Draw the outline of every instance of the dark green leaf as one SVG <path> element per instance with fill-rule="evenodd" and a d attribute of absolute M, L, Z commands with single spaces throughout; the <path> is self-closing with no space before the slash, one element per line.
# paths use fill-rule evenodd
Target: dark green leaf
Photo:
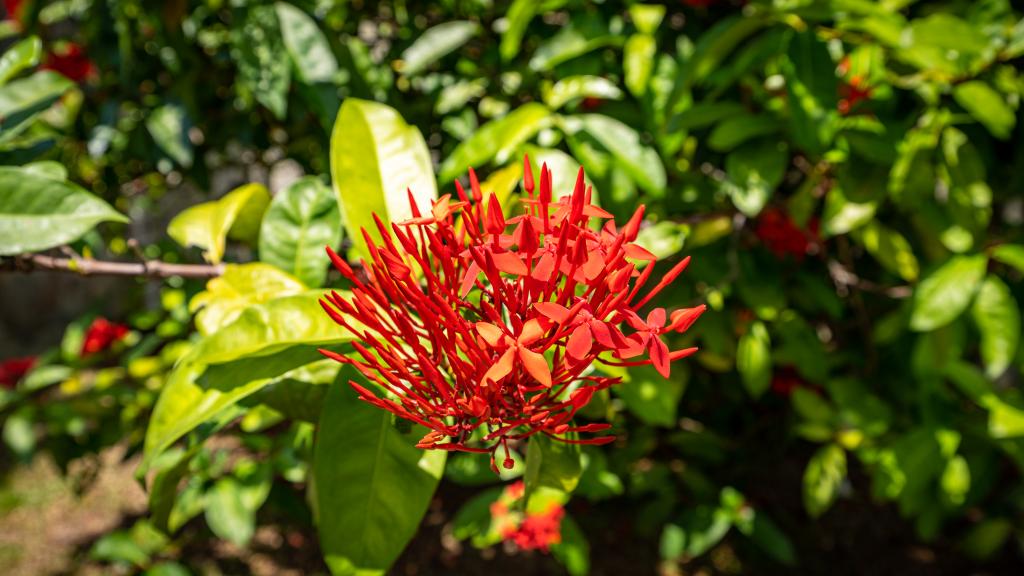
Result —
<path fill-rule="evenodd" d="M 260 259 L 294 275 L 308 286 L 320 286 L 325 281 L 329 259 L 324 247 L 337 247 L 341 237 L 341 215 L 333 192 L 319 178 L 310 176 L 300 179 L 274 197 L 262 221 L 259 242 Z"/>
<path fill-rule="evenodd" d="M 442 182 L 447 182 L 463 175 L 469 167 L 480 168 L 491 162 L 501 165 L 509 161 L 516 150 L 549 124 L 551 111 L 541 103 L 531 102 L 520 107 L 503 117 L 490 121 L 475 132 L 471 137 L 460 144 L 441 164 L 439 178 Z"/>
<path fill-rule="evenodd" d="M 185 168 L 191 168 L 193 161 L 193 147 L 188 135 L 191 123 L 183 106 L 175 103 L 168 103 L 150 112 L 145 125 L 159 148 L 172 159 Z"/>
<path fill-rule="evenodd" d="M 277 2 L 275 6 L 283 42 L 290 58 L 296 75 L 302 82 L 308 84 L 332 82 L 338 70 L 337 61 L 326 38 L 315 21 L 304 11 L 285 2 Z"/>
<path fill-rule="evenodd" d="M 438 60 L 457 49 L 478 33 L 480 28 L 477 23 L 466 21 L 452 21 L 436 25 L 427 30 L 417 38 L 415 42 L 402 53 L 400 71 L 407 76 L 413 76 L 424 70 Z"/>

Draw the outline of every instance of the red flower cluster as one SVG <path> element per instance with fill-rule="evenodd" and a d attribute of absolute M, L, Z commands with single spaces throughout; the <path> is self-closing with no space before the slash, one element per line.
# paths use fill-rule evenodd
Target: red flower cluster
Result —
<path fill-rule="evenodd" d="M 806 384 L 793 368 L 785 367 L 774 372 L 771 382 L 771 391 L 779 396 L 788 397 L 798 388 L 806 386 Z"/>
<path fill-rule="evenodd" d="M 37 359 L 34 357 L 20 357 L 16 358 L 10 358 L 0 363 L 0 386 L 10 389 L 13 389 L 17 384 L 35 364 Z"/>
<path fill-rule="evenodd" d="M 573 194 L 554 200 L 550 173 L 544 165 L 536 191 L 528 159 L 524 167 L 524 213 L 507 220 L 494 193 L 485 201 L 474 173 L 470 170 L 470 194 L 457 183 L 458 202 L 447 195 L 434 202 L 430 212 L 422 215 L 409 194 L 414 218 L 388 227 L 376 219 L 382 242 L 376 243 L 364 229 L 371 258 L 358 273 L 328 247 L 334 266 L 353 284 L 350 297 L 333 292 L 320 301 L 329 316 L 356 335 L 354 346 L 361 359 L 324 350 L 323 354 L 353 366 L 385 393 L 380 395 L 355 382 L 350 383 L 364 401 L 432 429 L 419 443 L 420 448 L 492 453 L 504 446 L 506 467 L 512 467 L 506 442 L 541 433 L 572 443 L 607 443 L 612 437 L 579 439 L 571 434 L 605 431 L 609 424 L 572 425 L 572 419 L 597 391 L 618 383 L 621 379 L 586 373 L 595 361 L 616 366 L 654 365 L 663 376 L 669 376 L 670 362 L 693 354 L 695 348 L 670 351 L 661 336 L 686 330 L 704 310 L 704 306 L 668 312 L 658 307 L 642 317 L 638 311 L 685 269 L 688 258 L 678 263 L 644 295 L 639 294 L 654 274 L 655 257 L 635 242 L 645 212 L 642 205 L 622 229 L 609 220 L 595 231 L 590 222 L 608 220 L 612 215 L 594 205 L 581 168 Z"/>
<path fill-rule="evenodd" d="M 506 487 L 500 498 L 493 503 L 490 508 L 492 520 L 497 526 L 498 532 L 504 540 L 511 542 L 518 548 L 525 551 L 536 550 L 548 552 L 551 545 L 561 543 L 561 523 L 564 516 L 564 508 L 554 501 L 545 512 L 520 514 L 510 511 L 509 501 L 518 501 L 523 497 L 525 490 L 523 482 L 519 481 Z"/>
<path fill-rule="evenodd" d="M 111 322 L 102 317 L 97 317 L 90 325 L 87 329 L 85 334 L 81 351 L 82 356 L 98 353 L 108 349 L 114 343 L 124 338 L 130 331 L 128 327 L 124 325 Z"/>
<path fill-rule="evenodd" d="M 837 104 L 837 109 L 841 115 L 846 115 L 850 113 L 858 103 L 871 99 L 873 88 L 867 85 L 867 81 L 859 74 L 854 74 L 841 84 L 838 89 L 840 98 Z M 845 77 L 849 74 L 851 66 L 849 57 L 844 57 L 840 63 L 837 70 L 840 76 Z"/>
<path fill-rule="evenodd" d="M 809 249 L 820 244 L 819 223 L 817 219 L 813 218 L 809 221 L 807 230 L 798 227 L 791 217 L 778 208 L 766 208 L 759 216 L 755 230 L 756 235 L 777 258 L 782 259 L 788 254 L 792 255 L 797 261 L 802 261 Z"/>
<path fill-rule="evenodd" d="M 21 10 L 25 0 L 4 0 L 3 2 L 6 14 L 6 18 L 21 23 Z"/>
<path fill-rule="evenodd" d="M 62 44 L 55 50 L 48 53 L 42 68 L 55 71 L 73 81 L 80 83 L 93 76 L 97 73 L 96 66 L 88 57 L 83 46 L 73 42 L 67 42 Z"/>

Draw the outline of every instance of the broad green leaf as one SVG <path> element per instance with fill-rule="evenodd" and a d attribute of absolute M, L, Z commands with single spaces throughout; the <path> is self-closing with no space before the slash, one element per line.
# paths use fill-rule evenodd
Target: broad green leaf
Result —
<path fill-rule="evenodd" d="M 104 201 L 69 182 L 63 182 L 22 169 L 13 167 L 0 167 L 0 255 L 10 255 L 43 250 L 71 242 L 77 239 L 101 222 L 128 222 L 127 218 L 116 211 Z"/>
<path fill-rule="evenodd" d="M 701 35 L 692 56 L 685 64 L 683 74 L 684 82 L 680 88 L 684 90 L 701 83 L 742 43 L 750 36 L 759 30 L 768 21 L 763 15 L 734 15 L 721 20 Z"/>
<path fill-rule="evenodd" d="M 59 162 L 51 160 L 41 160 L 22 165 L 22 169 L 32 174 L 42 176 L 53 180 L 62 182 L 68 180 L 68 172 L 66 167 Z"/>
<path fill-rule="evenodd" d="M 0 86 L 5 85 L 12 78 L 21 72 L 38 64 L 42 51 L 42 41 L 36 36 L 32 36 L 22 40 L 7 50 L 0 59 Z"/>
<path fill-rule="evenodd" d="M 312 291 L 293 295 L 283 296 L 247 307 L 230 323 L 197 343 L 190 354 L 192 361 L 202 364 L 215 364 L 228 362 L 242 358 L 270 354 L 295 345 L 320 345 L 340 343 L 350 341 L 353 337 L 347 330 L 337 325 L 323 310 L 319 303 L 322 291 Z"/>
<path fill-rule="evenodd" d="M 529 62 L 529 67 L 536 72 L 541 72 L 549 70 L 560 64 L 602 47 L 618 44 L 622 40 L 617 36 L 610 33 L 607 26 L 596 13 L 586 12 L 572 19 L 555 34 L 543 42 Z"/>
<path fill-rule="evenodd" d="M 771 135 L 780 131 L 782 127 L 781 121 L 774 117 L 766 114 L 759 115 L 741 114 L 742 115 L 731 116 L 715 126 L 706 140 L 708 146 L 713 150 L 719 152 L 728 152 L 747 141 L 757 137 Z"/>
<path fill-rule="evenodd" d="M 764 552 L 786 566 L 794 566 L 797 561 L 795 548 L 791 541 L 781 529 L 769 518 L 765 512 L 759 510 L 755 513 L 750 530 L 745 532 L 749 539 Z"/>
<path fill-rule="evenodd" d="M 970 528 L 970 529 L 960 542 L 960 546 L 967 555 L 978 560 L 987 560 L 997 553 L 1003 547 L 1014 532 L 1014 525 L 1010 520 L 1000 517 L 991 517 L 983 520 Z"/>
<path fill-rule="evenodd" d="M 919 275 L 919 264 L 909 243 L 903 235 L 896 231 L 888 228 L 876 221 L 871 221 L 856 230 L 852 236 L 858 242 L 887 269 L 897 274 L 905 280 L 911 282 L 916 281 Z"/>
<path fill-rule="evenodd" d="M 834 236 L 846 234 L 869 223 L 873 219 L 877 209 L 877 203 L 872 201 L 862 202 L 854 202 L 848 198 L 840 186 L 833 186 L 826 196 L 822 221 L 822 230 L 826 236 Z"/>
<path fill-rule="evenodd" d="M 737 209 L 749 217 L 753 217 L 760 213 L 771 197 L 775 189 L 781 182 L 789 162 L 789 153 L 785 145 L 772 139 L 759 139 L 739 146 L 725 158 L 725 168 L 730 180 L 725 187 Z"/>
<path fill-rule="evenodd" d="M 291 69 L 289 58 L 281 57 L 287 52 L 274 4 L 250 6 L 244 9 L 242 21 L 231 29 L 231 53 L 239 71 L 234 83 L 245 99 L 253 98 L 280 119 L 284 119 L 287 109 L 287 96 L 290 85 Z"/>
<path fill-rule="evenodd" d="M 756 399 L 765 393 L 771 385 L 772 371 L 771 344 L 768 332 L 763 323 L 757 321 L 752 323 L 746 333 L 739 340 L 737 350 L 736 364 L 745 388 L 750 395 Z"/>
<path fill-rule="evenodd" d="M 258 232 L 258 223 L 270 201 L 270 194 L 262 184 L 253 183 L 241 186 L 217 200 L 196 205 L 186 209 L 177 215 L 168 226 L 168 234 L 182 246 L 195 246 L 204 250 L 204 258 L 213 263 L 219 263 L 224 253 L 227 239 L 229 235 L 250 240 L 256 235 L 251 232 L 254 219 Z"/>
<path fill-rule="evenodd" d="M 1011 134 L 1016 122 L 1016 115 L 1006 102 L 1003 96 L 984 81 L 978 80 L 973 80 L 955 85 L 953 92 L 954 99 L 979 122 L 986 127 L 991 134 L 1000 139 L 1007 139 Z"/>
<path fill-rule="evenodd" d="M 95 560 L 106 562 L 127 564 L 141 567 L 147 565 L 150 561 L 150 555 L 132 536 L 128 531 L 120 530 L 103 536 L 93 545 L 90 551 L 90 557 Z"/>
<path fill-rule="evenodd" d="M 399 70 L 403 75 L 410 76 L 418 74 L 443 57 L 459 48 L 479 32 L 480 27 L 477 23 L 468 21 L 450 21 L 432 27 L 425 31 L 402 53 Z"/>
<path fill-rule="evenodd" d="M 549 124 L 551 112 L 547 107 L 539 103 L 532 102 L 519 107 L 503 117 L 491 121 L 478 129 L 469 139 L 462 142 L 441 165 L 439 171 L 439 179 L 443 182 L 448 182 L 463 175 L 469 167 L 479 168 L 491 162 L 501 165 L 509 161 L 516 150 Z"/>
<path fill-rule="evenodd" d="M 310 176 L 299 180 L 273 198 L 261 224 L 259 243 L 260 259 L 294 275 L 307 285 L 316 287 L 322 285 L 326 278 L 329 260 L 325 248 L 329 246 L 336 248 L 341 238 L 341 215 L 333 191 L 318 178 Z"/>
<path fill-rule="evenodd" d="M 611 117 L 598 114 L 588 114 L 572 118 L 570 124 L 578 123 L 578 128 L 584 131 L 612 154 L 618 163 L 641 188 L 654 195 L 663 195 L 666 184 L 666 172 L 660 158 L 654 149 L 643 144 L 639 133 L 629 126 Z"/>
<path fill-rule="evenodd" d="M 566 570 L 570 576 L 587 576 L 590 572 L 590 546 L 578 524 L 570 516 L 564 516 L 561 522 L 560 529 L 561 541 L 551 546 L 551 554 Z"/>
<path fill-rule="evenodd" d="M 442 89 L 435 102 L 434 109 L 438 115 L 446 115 L 451 112 L 464 109 L 470 101 L 479 98 L 487 92 L 487 81 L 484 77 L 471 80 L 461 80 L 447 85 Z"/>
<path fill-rule="evenodd" d="M 509 481 L 521 477 L 525 470 L 524 458 L 514 450 L 510 450 L 510 456 L 514 462 L 513 468 L 507 469 L 499 465 L 497 476 L 490 467 L 489 455 L 469 453 L 456 453 L 449 457 L 445 471 L 445 478 L 450 481 L 463 486 L 480 486 Z"/>
<path fill-rule="evenodd" d="M 392 422 L 391 414 L 357 399 L 356 393 L 339 378 L 339 382 L 331 387 L 324 405 L 314 449 L 313 463 L 314 497 L 321 547 L 328 566 L 333 574 L 383 574 L 390 567 L 417 530 L 443 472 L 446 453 L 439 450 L 420 450 L 414 445 L 426 431 L 417 425 L 404 435 Z"/>
<path fill-rule="evenodd" d="M 625 83 L 630 92 L 640 98 L 646 93 L 649 80 L 654 67 L 657 45 L 655 38 L 648 34 L 634 34 L 626 41 L 623 54 L 623 67 L 625 74 Z"/>
<path fill-rule="evenodd" d="M 289 274 L 271 265 L 255 262 L 244 264 L 229 264 L 225 266 L 223 274 L 208 281 L 205 290 L 195 295 L 189 304 L 190 312 L 198 311 L 195 316 L 195 324 L 200 333 L 204 335 L 211 334 L 236 319 L 243 310 L 251 305 L 264 302 L 273 298 L 305 292 L 308 288 L 301 282 Z"/>
<path fill-rule="evenodd" d="M 798 146 L 811 153 L 822 153 L 828 148 L 835 133 L 838 114 L 836 110 L 837 98 L 837 81 L 834 63 L 831 58 L 826 43 L 818 38 L 814 30 L 809 29 L 794 35 L 791 39 L 782 68 L 786 79 L 788 108 L 790 113 L 790 127 L 793 139 Z"/>
<path fill-rule="evenodd" d="M 227 476 L 218 480 L 206 494 L 205 519 L 214 534 L 239 546 L 245 546 L 251 539 L 255 532 L 255 514 L 269 494 L 271 481 L 271 468 L 269 463 L 255 464 L 248 462 L 242 471 L 236 470 L 234 476 Z"/>
<path fill-rule="evenodd" d="M 945 497 L 948 502 L 955 506 L 959 506 L 963 504 L 970 489 L 971 479 L 970 469 L 967 461 L 962 455 L 956 455 L 948 461 L 940 479 L 940 486 Z"/>
<path fill-rule="evenodd" d="M 659 261 L 676 254 L 682 250 L 689 234 L 691 226 L 687 225 L 665 220 L 641 229 L 635 241 L 637 245 L 642 246 L 656 256 Z"/>
<path fill-rule="evenodd" d="M 13 81 L 0 88 L 0 131 L 6 136 L 20 126 L 24 125 L 37 114 L 48 108 L 66 92 L 76 86 L 72 81 L 55 72 L 47 70 L 34 73 L 30 76 Z"/>
<path fill-rule="evenodd" d="M 678 369 L 673 371 L 670 378 L 664 378 L 651 366 L 632 367 L 626 371 L 621 385 L 613 387 L 613 391 L 622 399 L 628 409 L 644 423 L 655 426 L 672 427 L 676 426 L 678 405 L 686 387 L 687 373 Z"/>
<path fill-rule="evenodd" d="M 987 376 L 994 379 L 1002 375 L 1010 365 L 1016 355 L 1020 340 L 1021 330 L 1021 311 L 1008 286 L 1000 278 L 989 274 L 982 283 L 972 306 L 971 314 L 981 336 L 980 351 Z"/>
<path fill-rule="evenodd" d="M 666 11 L 665 6 L 653 4 L 635 4 L 629 7 L 629 15 L 637 29 L 642 34 L 654 34 L 664 17 Z"/>
<path fill-rule="evenodd" d="M 819 449 L 812 457 L 805 470 L 803 481 L 803 498 L 805 509 L 812 518 L 817 518 L 828 510 L 838 496 L 840 486 L 846 478 L 847 468 L 845 451 L 836 444 L 828 444 Z"/>
<path fill-rule="evenodd" d="M 1024 273 L 1024 246 L 1012 244 L 1003 244 L 997 246 L 992 249 L 991 255 L 993 259 L 1014 268 L 1023 273 Z"/>
<path fill-rule="evenodd" d="M 297 78 L 305 84 L 324 83 L 331 83 L 338 71 L 338 64 L 327 39 L 313 18 L 304 11 L 286 2 L 277 2 L 275 6 L 284 46 L 287 51 Z"/>
<path fill-rule="evenodd" d="M 1015 438 L 1024 436 L 1024 409 L 1018 407 L 1003 400 L 997 395 L 991 382 L 974 366 L 961 361 L 956 361 L 950 363 L 945 369 L 945 376 L 975 403 L 989 411 L 988 428 L 988 434 L 995 439 Z"/>
<path fill-rule="evenodd" d="M 315 424 L 318 420 L 329 385 L 335 381 L 341 366 L 336 360 L 324 358 L 299 367 L 272 379 L 253 399 L 288 418 Z M 214 374 L 224 364 L 209 368 L 208 374 Z M 310 355 L 319 354 L 311 348 L 304 348 Z"/>
<path fill-rule="evenodd" d="M 989 40 L 980 28 L 950 13 L 937 12 L 926 17 L 914 19 L 906 29 L 900 31 L 900 49 L 893 51 L 895 57 L 943 79 L 950 80 L 957 75 L 967 73 L 981 62 L 983 58 L 995 55 Z"/>
<path fill-rule="evenodd" d="M 922 280 L 915 290 L 910 321 L 911 329 L 921 332 L 931 331 L 950 323 L 967 309 L 985 274 L 987 259 L 984 255 L 957 256 L 952 257 L 945 263 Z"/>
<path fill-rule="evenodd" d="M 686 559 L 701 556 L 719 543 L 733 525 L 729 512 L 720 508 L 701 505 L 685 511 L 679 522 L 667 524 L 662 532 L 660 546 L 661 556 L 666 559 Z"/>
<path fill-rule="evenodd" d="M 175 103 L 167 103 L 151 111 L 146 121 L 147 129 L 160 149 L 184 168 L 191 168 L 193 161 L 193 149 L 188 133 L 191 123 L 183 106 Z"/>
<path fill-rule="evenodd" d="M 582 473 L 581 452 L 578 444 L 570 444 L 553 439 L 543 434 L 535 434 L 529 438 L 526 454 L 526 469 L 524 475 L 524 480 L 527 497 L 542 487 L 551 488 L 567 493 L 575 489 Z"/>
<path fill-rule="evenodd" d="M 619 100 L 624 95 L 617 85 L 608 79 L 598 76 L 580 75 L 582 76 L 572 76 L 560 79 L 552 85 L 549 83 L 543 84 L 541 89 L 544 103 L 552 110 L 557 110 L 567 103 L 577 99 L 586 98 L 595 98 L 603 100 Z"/>
<path fill-rule="evenodd" d="M 530 22 L 537 13 L 541 3 L 536 0 L 514 0 L 508 10 L 505 18 L 506 22 L 506 28 L 502 34 L 499 49 L 502 60 L 507 62 L 513 58 L 519 53 L 525 32 Z"/>
<path fill-rule="evenodd" d="M 733 102 L 716 102 L 712 103 L 698 103 L 671 118 L 667 128 L 669 132 L 688 131 L 707 127 L 732 117 L 743 115 L 747 111 L 741 104 Z"/>
<path fill-rule="evenodd" d="M 369 257 L 361 231 L 365 229 L 373 238 L 380 239 L 372 217 L 376 213 L 385 224 L 407 220 L 412 214 L 406 190 L 410 189 L 420 210 L 427 213 L 438 193 L 428 150 L 419 129 L 407 124 L 397 111 L 383 104 L 347 97 L 341 107 L 331 136 L 331 175 L 345 224 L 353 243 L 353 252 L 358 257 Z"/>

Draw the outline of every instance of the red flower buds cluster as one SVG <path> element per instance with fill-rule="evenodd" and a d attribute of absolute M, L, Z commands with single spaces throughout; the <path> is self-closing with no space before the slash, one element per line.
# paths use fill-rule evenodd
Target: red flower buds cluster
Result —
<path fill-rule="evenodd" d="M 0 387 L 13 389 L 18 383 L 32 368 L 35 364 L 37 359 L 31 356 L 27 357 L 10 358 L 0 362 Z"/>
<path fill-rule="evenodd" d="M 788 254 L 793 256 L 798 261 L 802 261 L 810 249 L 820 244 L 819 225 L 817 218 L 813 218 L 809 221 L 807 230 L 799 228 L 789 215 L 776 208 L 766 208 L 758 219 L 755 230 L 756 235 L 777 258 L 782 259 Z"/>
<path fill-rule="evenodd" d="M 493 524 L 503 540 L 511 542 L 519 549 L 524 551 L 539 550 L 548 553 L 550 546 L 561 542 L 561 524 L 565 514 L 562 505 L 552 501 L 545 512 L 535 513 L 513 511 L 512 504 L 522 499 L 525 493 L 524 483 L 519 481 L 505 487 L 499 499 L 491 504 L 490 509 Z"/>
<path fill-rule="evenodd" d="M 116 342 L 122 339 L 128 334 L 130 330 L 127 326 L 120 324 L 111 322 L 105 318 L 97 317 L 86 330 L 80 355 L 85 356 L 98 353 L 107 350 Z"/>
<path fill-rule="evenodd" d="M 350 296 L 332 292 L 320 301 L 329 316 L 354 334 L 357 357 L 324 350 L 324 354 L 358 369 L 377 389 L 350 382 L 362 400 L 431 429 L 418 445 L 422 448 L 492 453 L 504 447 L 504 466 L 512 467 L 506 442 L 542 433 L 566 442 L 600 444 L 614 439 L 609 436 L 581 439 L 575 434 L 606 431 L 610 424 L 573 425 L 573 418 L 595 393 L 621 381 L 588 371 L 595 362 L 618 366 L 652 365 L 667 378 L 671 361 L 691 355 L 697 348 L 670 351 L 662 336 L 686 330 L 706 308 L 702 306 L 668 313 L 659 307 L 642 316 L 639 311 L 686 268 L 689 258 L 682 260 L 644 294 L 640 293 L 653 276 L 655 256 L 635 242 L 643 219 L 643 205 L 621 229 L 610 220 L 611 215 L 594 204 L 581 168 L 572 195 L 554 199 L 551 174 L 544 165 L 536 186 L 528 159 L 524 165 L 523 213 L 507 220 L 496 195 L 485 198 L 471 169 L 469 194 L 456 181 L 457 201 L 446 195 L 434 202 L 430 212 L 422 215 L 410 196 L 413 219 L 388 227 L 377 217 L 378 243 L 364 230 L 370 257 L 359 272 L 328 248 L 335 266 L 352 285 Z"/>
<path fill-rule="evenodd" d="M 96 65 L 89 59 L 83 46 L 73 42 L 67 42 L 59 45 L 55 50 L 48 53 L 42 68 L 55 71 L 75 82 L 80 83 L 97 74 Z"/>

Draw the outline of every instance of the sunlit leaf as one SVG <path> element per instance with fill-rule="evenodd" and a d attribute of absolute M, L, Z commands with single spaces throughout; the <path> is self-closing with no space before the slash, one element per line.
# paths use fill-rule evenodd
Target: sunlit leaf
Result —
<path fill-rule="evenodd" d="M 259 242 L 260 259 L 294 275 L 306 285 L 316 287 L 322 285 L 326 277 L 329 260 L 325 248 L 329 246 L 336 249 L 341 237 L 341 214 L 332 190 L 316 177 L 306 177 L 299 180 L 273 198 L 262 221 Z"/>

